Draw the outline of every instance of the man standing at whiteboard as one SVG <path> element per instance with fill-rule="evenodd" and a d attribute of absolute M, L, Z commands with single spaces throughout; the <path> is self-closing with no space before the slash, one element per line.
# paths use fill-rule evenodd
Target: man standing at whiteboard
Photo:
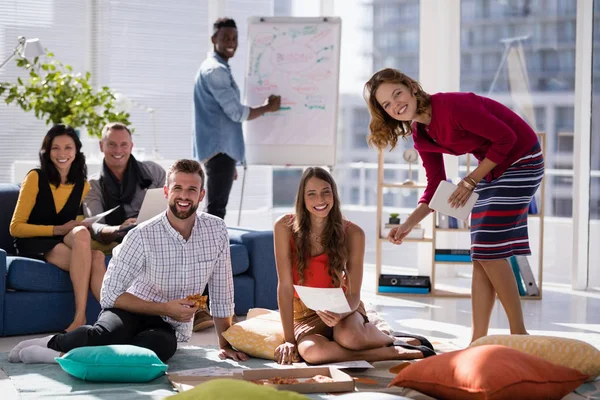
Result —
<path fill-rule="evenodd" d="M 267 112 L 277 111 L 280 107 L 280 96 L 270 95 L 263 105 L 255 108 L 241 104 L 240 91 L 232 75 L 228 60 L 233 57 L 238 45 L 238 35 L 235 20 L 228 18 L 218 18 L 213 25 L 213 34 L 211 38 L 214 50 L 208 54 L 207 58 L 201 65 L 195 78 L 194 101 L 195 120 L 194 125 L 194 156 L 204 164 L 207 181 L 207 203 L 206 212 L 224 219 L 229 196 L 233 183 L 237 178 L 236 163 L 245 160 L 245 148 L 242 130 L 242 122 L 260 117 Z"/>

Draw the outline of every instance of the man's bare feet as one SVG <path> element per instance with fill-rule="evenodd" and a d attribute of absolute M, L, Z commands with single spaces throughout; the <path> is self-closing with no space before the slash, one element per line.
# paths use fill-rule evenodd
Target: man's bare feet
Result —
<path fill-rule="evenodd" d="M 82 318 L 77 318 L 73 320 L 73 321 L 65 330 L 67 333 L 72 331 L 77 328 L 86 324 L 86 320 L 85 318 L 81 319 Z"/>

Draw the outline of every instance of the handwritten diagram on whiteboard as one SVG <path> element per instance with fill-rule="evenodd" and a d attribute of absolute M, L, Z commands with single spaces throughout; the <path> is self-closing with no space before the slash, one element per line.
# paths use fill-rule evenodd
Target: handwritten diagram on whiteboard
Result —
<path fill-rule="evenodd" d="M 246 105 L 261 105 L 270 94 L 281 95 L 281 109 L 274 113 L 268 113 L 257 119 L 246 123 L 245 128 L 248 162 L 264 163 L 265 158 L 259 154 L 278 152 L 281 158 L 281 164 L 298 164 L 320 162 L 314 155 L 322 153 L 325 164 L 333 164 L 335 151 L 339 72 L 340 36 L 341 21 L 337 18 L 285 18 L 259 18 L 249 21 L 247 64 L 245 81 Z M 272 155 L 268 157 L 268 163 L 275 163 Z"/>

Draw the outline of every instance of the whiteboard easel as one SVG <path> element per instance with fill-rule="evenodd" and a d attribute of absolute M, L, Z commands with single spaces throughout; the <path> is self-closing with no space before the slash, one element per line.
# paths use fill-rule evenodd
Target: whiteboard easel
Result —
<path fill-rule="evenodd" d="M 341 27 L 341 19 L 336 17 L 301 18 L 294 17 L 251 17 L 248 21 L 248 45 L 245 78 L 245 104 L 254 105 L 261 104 L 271 94 L 282 95 L 281 111 L 266 114 L 254 120 L 244 123 L 247 164 L 259 165 L 303 166 L 310 165 L 334 165 L 335 161 L 338 109 Z"/>

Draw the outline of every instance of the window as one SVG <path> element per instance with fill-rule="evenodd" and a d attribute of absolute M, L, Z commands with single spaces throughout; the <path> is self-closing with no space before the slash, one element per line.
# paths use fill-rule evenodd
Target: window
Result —
<path fill-rule="evenodd" d="M 536 129 L 541 132 L 544 132 L 546 128 L 546 109 L 542 107 L 535 107 L 534 109 L 536 121 L 537 126 Z"/>
<path fill-rule="evenodd" d="M 304 170 L 298 169 L 273 169 L 273 207 L 293 207 L 295 203 L 295 199 L 298 188 L 298 184 Z"/>
<path fill-rule="evenodd" d="M 501 61 L 506 45 L 511 46 L 505 39 L 518 36 L 527 36 L 521 42 L 525 56 L 526 75 L 529 81 L 531 105 L 535 109 L 536 125 L 535 130 L 546 132 L 546 161 L 545 216 L 554 217 L 553 224 L 546 220 L 544 240 L 553 244 L 565 233 L 555 227 L 569 224 L 572 213 L 572 179 L 573 155 L 574 95 L 575 56 L 576 1 L 566 0 L 487 0 L 483 1 L 461 0 L 461 7 L 466 7 L 468 14 L 463 10 L 460 29 L 463 36 L 473 33 L 475 43 L 465 40 L 470 46 L 461 46 L 461 91 L 471 90 L 485 97 L 498 70 L 498 77 L 492 96 L 514 110 L 519 93 L 511 93 L 509 68 L 511 63 Z M 559 282 L 570 281 L 570 270 L 552 259 L 558 259 L 560 250 L 545 246 L 544 270 L 554 270 L 554 276 L 559 276 Z M 481 68 L 477 68 L 476 53 L 473 49 L 482 38 L 486 41 L 485 53 L 481 54 Z M 536 235 L 533 222 L 531 232 Z"/>
<path fill-rule="evenodd" d="M 55 54 L 55 58 L 73 67 L 74 71 L 84 71 L 88 46 L 86 40 L 88 29 L 86 22 L 88 14 L 86 2 L 74 1 L 44 2 L 32 1 L 0 1 L 0 59 L 4 60 L 17 45 L 17 36 L 21 35 L 30 38 L 39 37 L 43 46 Z M 28 170 L 36 167 L 39 162 L 38 153 L 44 136 L 49 128 L 31 112 L 27 113 L 14 106 L 9 107 L 2 101 L 0 105 L 0 141 L 2 148 L 0 155 L 0 182 L 21 182 Z M 17 77 L 27 78 L 24 70 L 17 68 L 14 58 L 0 70 L 0 81 L 16 81 Z M 10 171 L 15 168 L 15 177 Z M 84 148 L 85 153 L 89 150 Z"/>
<path fill-rule="evenodd" d="M 556 114 L 555 129 L 560 132 L 561 131 L 565 131 L 572 132 L 574 128 L 574 107 L 557 107 L 555 112 Z"/>

